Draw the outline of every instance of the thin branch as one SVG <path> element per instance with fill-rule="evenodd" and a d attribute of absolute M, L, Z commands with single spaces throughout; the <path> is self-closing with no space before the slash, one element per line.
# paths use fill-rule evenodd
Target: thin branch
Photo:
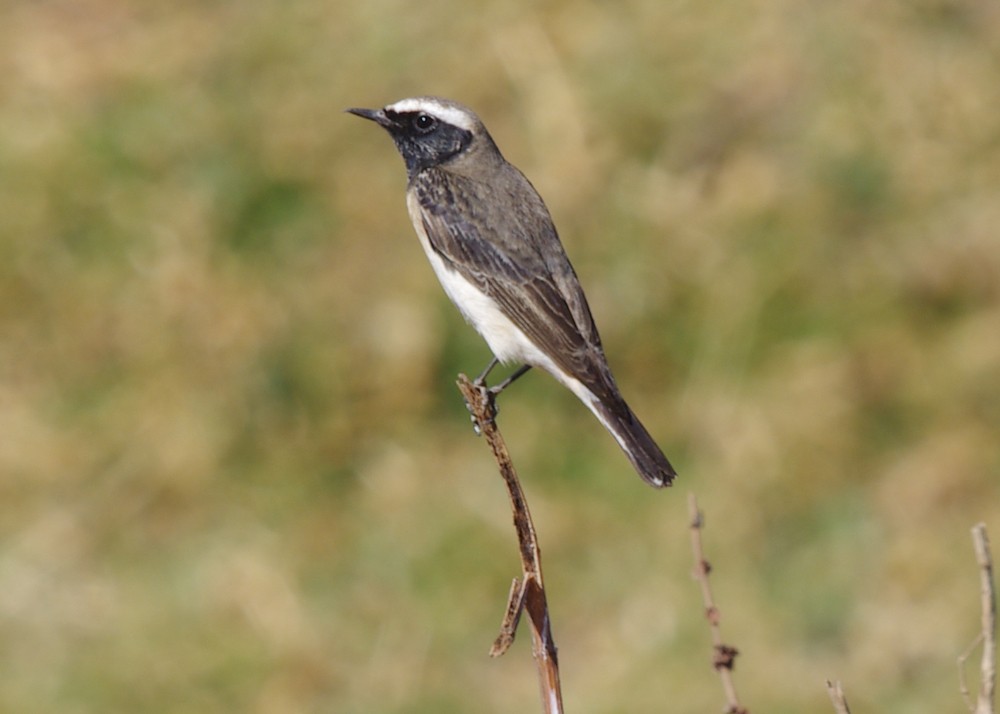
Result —
<path fill-rule="evenodd" d="M 513 642 L 517 625 L 522 613 L 527 613 L 530 627 L 543 707 L 545 714 L 562 714 L 563 708 L 556 644 L 553 639 L 542 574 L 540 548 L 525 497 L 504 440 L 496 424 L 496 410 L 493 395 L 488 388 L 474 384 L 466 375 L 460 373 L 457 383 L 479 432 L 486 440 L 492 452 L 508 491 L 519 548 L 522 567 L 522 577 L 513 581 L 499 634 L 490 651 L 491 656 L 501 656 Z"/>
<path fill-rule="evenodd" d="M 723 642 L 720 625 L 721 614 L 714 602 L 708 576 L 712 568 L 704 555 L 701 533 L 704 523 L 702 514 L 698 509 L 696 497 L 690 493 L 688 499 L 692 548 L 695 566 L 693 575 L 700 585 L 705 611 L 709 624 L 714 648 L 713 665 L 720 676 L 727 702 L 726 714 L 749 714 L 748 710 L 741 705 L 736 692 L 732 674 L 736 656 L 740 653 L 737 649 Z"/>
<path fill-rule="evenodd" d="M 996 598 L 992 558 L 989 540 L 985 524 L 979 523 L 971 529 L 975 553 L 980 572 L 981 628 L 982 651 L 980 671 L 980 683 L 975 714 L 993 714 L 995 709 L 996 658 L 997 652 L 996 633 L 997 627 Z"/>
<path fill-rule="evenodd" d="M 976 705 L 973 701 L 968 687 L 965 670 L 965 665 L 968 660 L 976 649 L 983 642 L 983 635 L 981 631 L 974 639 L 967 648 L 957 659 L 959 682 L 959 692 L 970 714 L 975 713 Z"/>
<path fill-rule="evenodd" d="M 835 710 L 839 714 L 850 714 L 850 710 L 840 680 L 832 682 L 828 680 L 826 683 L 828 693 Z"/>

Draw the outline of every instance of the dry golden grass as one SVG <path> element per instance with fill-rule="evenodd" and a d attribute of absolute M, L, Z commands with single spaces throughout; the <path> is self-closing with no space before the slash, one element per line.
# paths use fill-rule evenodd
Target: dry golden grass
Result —
<path fill-rule="evenodd" d="M 743 651 L 736 674 L 743 701 L 755 712 L 829 711 L 824 680 L 842 679 L 855 711 L 961 711 L 953 662 L 977 630 L 977 579 L 967 529 L 978 520 L 1000 528 L 1000 10 L 977 0 L 919 0 L 909 3 L 504 3 L 280 2 L 140 4 L 54 0 L 0 6 L 0 665 L 0 710 L 16 712 L 528 712 L 538 707 L 527 643 L 497 662 L 486 656 L 517 561 L 502 490 L 483 446 L 473 437 L 452 377 L 481 368 L 489 354 L 442 295 L 405 219 L 403 168 L 387 138 L 340 111 L 428 92 L 452 96 L 477 108 L 504 149 L 545 195 L 586 289 L 622 388 L 682 472 L 676 491 L 646 490 L 593 418 L 543 374 L 530 375 L 503 398 L 501 422 L 530 497 L 541 539 L 570 712 L 702 711 L 721 704 L 689 562 L 684 492 L 698 492 L 727 634 Z"/>

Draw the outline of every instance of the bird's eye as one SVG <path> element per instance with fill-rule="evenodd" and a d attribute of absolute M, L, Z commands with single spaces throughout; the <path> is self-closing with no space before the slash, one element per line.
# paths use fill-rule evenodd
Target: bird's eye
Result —
<path fill-rule="evenodd" d="M 421 133 L 427 133 L 433 130 L 437 123 L 436 118 L 424 113 L 420 113 L 413 120 L 413 125 L 416 130 Z"/>

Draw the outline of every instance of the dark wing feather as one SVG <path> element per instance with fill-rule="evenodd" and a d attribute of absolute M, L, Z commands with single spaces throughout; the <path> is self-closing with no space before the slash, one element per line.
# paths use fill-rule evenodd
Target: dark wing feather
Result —
<path fill-rule="evenodd" d="M 445 262 L 496 301 L 503 313 L 566 372 L 582 382 L 609 406 L 622 403 L 605 359 L 600 339 L 579 281 L 561 245 L 546 207 L 526 178 L 508 165 L 514 174 L 505 181 L 487 184 L 441 170 L 428 170 L 416 176 L 410 189 L 415 190 L 429 242 Z"/>

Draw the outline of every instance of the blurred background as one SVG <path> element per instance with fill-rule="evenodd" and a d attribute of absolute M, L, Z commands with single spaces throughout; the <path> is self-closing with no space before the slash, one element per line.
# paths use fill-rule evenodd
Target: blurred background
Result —
<path fill-rule="evenodd" d="M 736 3 L 592 2 L 420 2 L 11 0 L 0 7 L 0 710 L 14 712 L 494 713 L 539 711 L 528 632 L 502 660 L 487 658 L 518 563 L 506 497 L 485 444 L 474 437 L 453 378 L 480 371 L 490 353 L 443 296 L 404 211 L 405 170 L 387 135 L 341 110 L 433 92 L 471 104 L 546 199 L 585 288 L 622 390 L 682 474 L 672 491 L 647 489 L 591 414 L 547 375 L 532 372 L 504 395 L 500 418 L 539 530 L 569 712 L 719 711 L 723 705 L 690 558 L 685 496 L 698 494 L 725 637 L 742 651 L 735 677 L 745 705 L 756 712 L 830 711 L 823 681 L 841 678 L 855 711 L 961 712 L 955 661 L 979 630 L 978 578 L 968 529 L 981 520 L 1000 538 L 1000 6 L 984 0 L 812 3 L 748 0 Z"/>

